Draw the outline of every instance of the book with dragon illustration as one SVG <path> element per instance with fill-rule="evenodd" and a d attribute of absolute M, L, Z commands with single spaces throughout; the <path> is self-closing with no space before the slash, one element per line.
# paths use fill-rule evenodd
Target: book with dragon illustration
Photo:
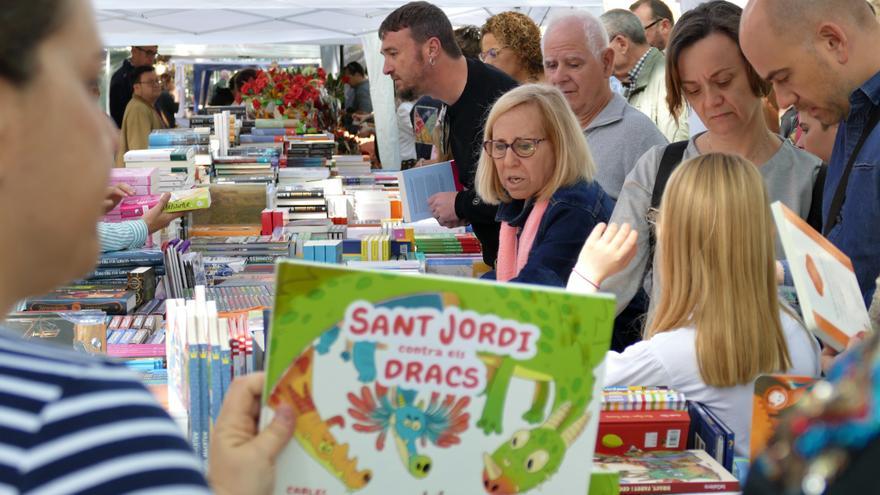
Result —
<path fill-rule="evenodd" d="M 713 458 L 707 453 L 701 450 L 687 450 L 683 451 L 671 451 L 635 452 L 619 455 L 595 454 L 594 465 L 596 470 L 615 472 L 619 474 L 619 493 L 662 494 L 728 492 L 737 492 L 740 488 L 738 481 Z"/>
<path fill-rule="evenodd" d="M 275 493 L 366 494 L 533 494 L 586 493 L 598 422 L 604 357 L 609 347 L 615 307 L 613 297 L 604 295 L 583 296 L 535 286 L 349 269 L 332 265 L 285 261 L 277 264 L 277 293 L 269 335 L 267 373 L 261 421 L 265 427 L 279 407 L 291 408 L 298 419 L 293 439 L 279 458 Z"/>

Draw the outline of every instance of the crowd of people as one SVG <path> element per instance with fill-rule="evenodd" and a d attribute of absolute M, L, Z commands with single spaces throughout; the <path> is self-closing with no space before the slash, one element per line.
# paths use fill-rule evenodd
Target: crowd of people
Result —
<path fill-rule="evenodd" d="M 639 0 L 629 10 L 612 10 L 600 17 L 569 9 L 550 17 L 544 35 L 528 17 L 513 12 L 494 15 L 480 31 L 455 32 L 442 9 L 425 2 L 411 2 L 390 13 L 379 28 L 384 68 L 402 99 L 438 108 L 437 146 L 454 159 L 465 190 L 430 197 L 431 212 L 443 226 L 472 226 L 497 283 L 525 283 L 561 287 L 576 293 L 612 292 L 619 301 L 613 348 L 607 355 L 606 385 L 668 385 L 707 405 L 736 432 L 736 453 L 748 453 L 751 384 L 759 374 L 783 372 L 826 378 L 806 413 L 784 427 L 776 446 L 755 462 L 745 493 L 787 493 L 808 477 L 844 494 L 867 489 L 880 437 L 876 411 L 851 405 L 876 400 L 877 382 L 873 377 L 880 337 L 870 336 L 839 354 L 821 346 L 778 293 L 792 279 L 774 230 L 769 203 L 780 201 L 817 228 L 850 257 L 866 306 L 872 302 L 880 269 L 880 159 L 880 26 L 865 0 L 751 0 L 745 10 L 724 0 L 706 2 L 675 19 L 661 0 Z M 136 379 L 119 366 L 54 350 L 0 332 L 0 491 L 7 493 L 271 493 L 277 455 L 290 439 L 296 418 L 282 407 L 265 430 L 257 429 L 262 374 L 235 381 L 213 432 L 207 479 L 179 429 Z M 97 106 L 94 95 L 101 45 L 87 0 L 36 0 L 11 4 L 0 18 L 0 201 L 0 219 L 8 235 L 0 238 L 0 310 L 7 312 L 17 300 L 48 291 L 91 270 L 99 248 L 97 221 L 126 191 L 105 189 L 120 139 L 114 124 Z M 132 89 L 127 99 L 111 97 L 111 114 L 128 141 L 126 121 L 164 125 L 154 106 L 161 86 L 151 66 L 156 47 L 134 47 L 128 69 L 112 84 Z M 779 114 L 768 123 L 767 101 L 799 115 L 791 136 L 778 134 Z M 811 427 L 823 433 L 805 450 L 795 440 Z M 346 67 L 357 89 L 368 82 L 361 66 Z M 46 160 L 44 142 L 48 136 L 65 152 Z M 707 128 L 692 135 L 687 125 L 691 111 Z M 40 208 L 20 208 L 37 196 L 44 202 Z M 358 95 L 353 111 L 365 111 Z"/>

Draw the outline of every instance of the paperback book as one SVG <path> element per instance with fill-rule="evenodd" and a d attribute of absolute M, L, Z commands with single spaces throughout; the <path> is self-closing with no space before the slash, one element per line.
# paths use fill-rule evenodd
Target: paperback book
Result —
<path fill-rule="evenodd" d="M 735 477 L 727 471 L 707 453 L 701 450 L 641 452 L 623 455 L 611 455 L 597 454 L 594 459 L 594 466 L 597 470 L 617 472 L 619 476 L 621 494 L 633 493 L 646 494 L 702 493 L 717 492 L 739 492 L 739 484 Z"/>
<path fill-rule="evenodd" d="M 286 261 L 277 264 L 277 291 L 268 346 L 267 376 L 261 421 L 264 427 L 280 407 L 290 408 L 298 419 L 293 441 L 279 457 L 276 493 L 375 494 L 570 493 L 586 493 L 597 428 L 604 358 L 609 346 L 614 314 L 614 299 L 604 295 L 583 296 L 547 288 L 496 284 L 479 281 L 347 269 L 333 265 Z"/>

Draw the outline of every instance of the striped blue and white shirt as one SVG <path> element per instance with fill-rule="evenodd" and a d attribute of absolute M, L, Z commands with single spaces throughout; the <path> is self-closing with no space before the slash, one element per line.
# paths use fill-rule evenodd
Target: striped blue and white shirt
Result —
<path fill-rule="evenodd" d="M 148 235 L 148 229 L 146 224 L 143 220 L 139 220 L 126 221 L 115 223 L 99 222 L 97 228 L 102 253 L 131 249 L 138 249 L 145 245 Z"/>
<path fill-rule="evenodd" d="M 209 494 L 200 462 L 192 452 L 181 431 L 140 382 L 135 373 L 121 366 L 70 351 L 24 340 L 0 330 L 0 494 L 119 494 L 138 493 L 161 494 Z"/>

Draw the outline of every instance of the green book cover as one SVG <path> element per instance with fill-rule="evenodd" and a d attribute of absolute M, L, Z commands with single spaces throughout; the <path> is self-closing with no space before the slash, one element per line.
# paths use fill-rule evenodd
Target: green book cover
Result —
<path fill-rule="evenodd" d="M 284 261 L 277 265 L 277 292 L 269 336 L 266 386 L 261 417 L 264 427 L 282 404 L 292 408 L 298 420 L 294 438 L 278 459 L 276 493 L 369 494 L 586 493 L 597 428 L 602 382 L 600 365 L 609 347 L 616 303 L 610 295 L 583 296 L 536 286 L 349 269 L 331 265 Z"/>

